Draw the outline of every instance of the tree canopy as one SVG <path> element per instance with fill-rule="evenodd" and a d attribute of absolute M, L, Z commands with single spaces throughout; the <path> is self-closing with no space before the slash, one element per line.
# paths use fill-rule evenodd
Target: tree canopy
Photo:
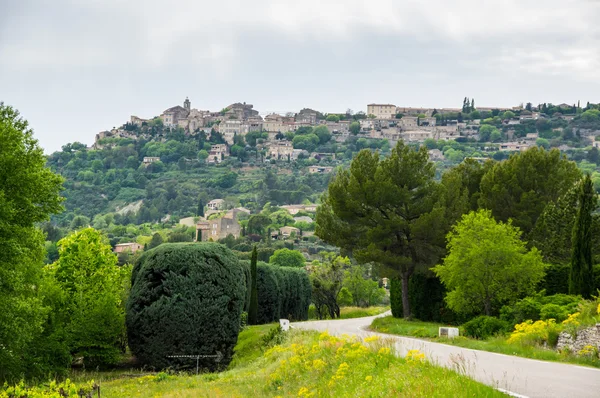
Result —
<path fill-rule="evenodd" d="M 581 178 L 581 173 L 574 162 L 568 160 L 555 149 L 549 151 L 539 148 L 532 148 L 526 151 L 512 155 L 509 159 L 503 162 L 496 163 L 481 179 L 481 196 L 478 203 L 480 207 L 491 210 L 493 216 L 498 220 L 506 222 L 511 218 L 515 226 L 522 230 L 527 238 L 547 204 L 556 202 L 565 193 Z"/>
<path fill-rule="evenodd" d="M 34 224 L 47 220 L 51 214 L 57 213 L 62 209 L 61 204 L 62 199 L 59 195 L 63 179 L 46 168 L 46 159 L 27 122 L 21 118 L 16 110 L 0 102 L 0 309 L 0 339 L 2 346 L 0 350 L 0 383 L 6 380 L 12 380 L 31 375 L 31 366 L 36 359 L 25 353 L 29 345 L 38 336 L 46 314 L 39 298 L 37 289 L 39 285 L 44 257 L 44 235 Z"/>
<path fill-rule="evenodd" d="M 303 255 L 299 252 L 295 250 L 292 250 L 285 248 L 274 251 L 276 252 L 270 257 L 269 263 L 284 267 L 294 267 L 299 268 L 304 267 L 305 263 L 305 259 Z"/>
<path fill-rule="evenodd" d="M 458 313 L 475 314 L 482 313 L 490 315 L 504 305 L 534 291 L 536 285 L 544 276 L 544 266 L 538 249 L 527 250 L 525 242 L 520 239 L 521 231 L 509 223 L 496 222 L 489 210 L 480 210 L 465 215 L 448 235 L 448 255 L 444 258 L 443 264 L 432 268 L 449 291 L 446 300 L 450 308 Z"/>
<path fill-rule="evenodd" d="M 403 307 L 405 318 L 411 314 L 408 299 L 408 280 L 418 266 L 428 267 L 435 263 L 443 251 L 445 208 L 439 204 L 440 186 L 434 181 L 435 167 L 428 159 L 427 149 L 423 145 L 417 152 L 400 141 L 387 158 L 381 159 L 379 154 L 364 149 L 354 158 L 349 169 L 339 171 L 332 180 L 317 211 L 316 220 L 316 234 L 324 240 L 351 252 L 361 262 L 378 262 L 396 276 L 401 276 L 403 283 Z"/>

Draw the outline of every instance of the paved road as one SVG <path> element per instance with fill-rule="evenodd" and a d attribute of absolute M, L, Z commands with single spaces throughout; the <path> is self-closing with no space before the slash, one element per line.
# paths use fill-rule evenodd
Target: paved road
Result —
<path fill-rule="evenodd" d="M 532 397 L 547 397 L 600 398 L 600 369 L 550 362 L 541 361 L 469 349 L 416 339 L 372 332 L 365 330 L 371 323 L 375 317 L 367 317 L 345 320 L 312 321 L 292 323 L 294 328 L 327 331 L 333 335 L 349 334 L 364 337 L 371 335 L 377 335 L 395 340 L 396 351 L 403 356 L 411 349 L 418 349 L 425 353 L 429 360 L 446 367 L 460 371 L 477 380 L 517 396 Z"/>

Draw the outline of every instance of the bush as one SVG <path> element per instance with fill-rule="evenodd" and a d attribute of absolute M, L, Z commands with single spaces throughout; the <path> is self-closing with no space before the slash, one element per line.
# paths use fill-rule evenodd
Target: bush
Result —
<path fill-rule="evenodd" d="M 515 326 L 515 330 L 511 334 L 507 341 L 509 343 L 519 343 L 523 345 L 542 345 L 544 342 L 551 346 L 555 345 L 558 339 L 559 329 L 554 320 L 551 319 L 546 321 L 540 320 L 533 322 L 532 320 L 528 320 Z"/>
<path fill-rule="evenodd" d="M 390 302 L 391 310 L 393 317 L 402 318 L 403 316 L 402 293 L 401 280 L 397 278 L 391 278 L 390 283 Z"/>
<path fill-rule="evenodd" d="M 131 293 L 127 303 L 127 325 L 129 344 L 132 352 L 142 364 L 161 369 L 169 367 L 182 368 L 195 366 L 195 361 L 185 358 L 167 358 L 171 355 L 217 355 L 219 351 L 223 356 L 220 363 L 209 357 L 200 359 L 200 367 L 212 370 L 229 364 L 240 326 L 240 321 L 246 295 L 245 272 L 234 254 L 224 246 L 214 243 L 174 243 L 162 245 L 143 254 L 136 263 L 133 270 Z"/>
<path fill-rule="evenodd" d="M 557 323 L 562 321 L 568 318 L 568 312 L 565 307 L 562 307 L 556 304 L 547 304 L 541 307 L 540 316 L 541 320 L 555 319 Z"/>
<path fill-rule="evenodd" d="M 462 325 L 465 336 L 480 339 L 485 339 L 492 336 L 503 333 L 508 332 L 511 326 L 506 322 L 497 318 L 489 316 L 479 316 L 469 321 Z"/>

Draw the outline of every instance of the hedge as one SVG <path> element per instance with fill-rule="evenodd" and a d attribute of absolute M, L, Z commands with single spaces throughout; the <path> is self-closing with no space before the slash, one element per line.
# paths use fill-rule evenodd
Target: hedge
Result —
<path fill-rule="evenodd" d="M 312 286 L 308 277 L 305 271 L 301 269 L 271 265 L 261 261 L 257 265 L 257 277 L 258 311 L 257 320 L 258 324 L 264 324 L 277 321 L 281 318 L 285 318 L 293 321 L 308 320 L 308 309 L 311 298 Z M 250 269 L 250 263 L 247 261 L 241 261 L 245 268 Z M 246 287 L 249 291 L 250 286 Z"/>
<path fill-rule="evenodd" d="M 126 322 L 130 349 L 140 363 L 158 369 L 196 367 L 196 361 L 188 358 L 168 358 L 173 355 L 222 355 L 221 361 L 216 361 L 214 357 L 201 358 L 199 363 L 202 369 L 214 370 L 226 366 L 230 361 L 239 331 L 241 314 L 246 300 L 245 271 L 234 254 L 223 245 L 215 243 L 168 243 L 144 253 L 133 267 L 131 292 L 127 302 Z"/>

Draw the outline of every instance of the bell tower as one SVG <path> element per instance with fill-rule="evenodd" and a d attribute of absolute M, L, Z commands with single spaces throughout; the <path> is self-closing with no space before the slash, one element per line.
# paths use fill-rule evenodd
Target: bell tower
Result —
<path fill-rule="evenodd" d="M 187 96 L 184 102 L 184 107 L 189 113 L 191 109 L 191 102 L 190 102 L 188 97 Z"/>

